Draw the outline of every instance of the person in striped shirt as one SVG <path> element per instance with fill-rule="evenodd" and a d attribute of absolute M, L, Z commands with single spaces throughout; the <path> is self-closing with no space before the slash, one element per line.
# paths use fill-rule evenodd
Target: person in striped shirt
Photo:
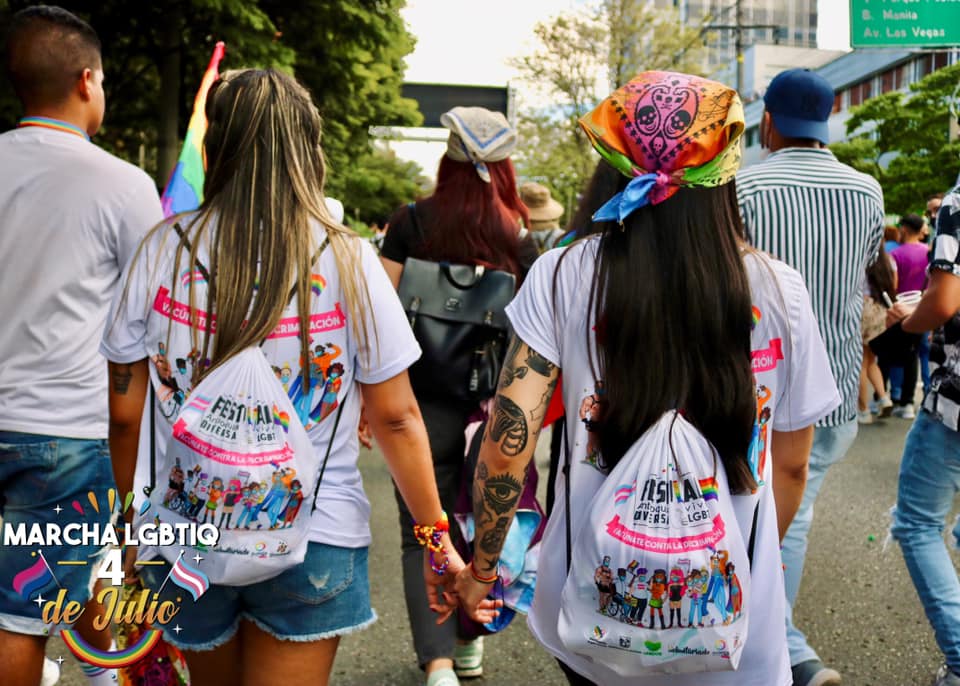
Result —
<path fill-rule="evenodd" d="M 787 634 L 795 686 L 828 686 L 842 683 L 839 673 L 825 666 L 802 632 L 793 624 L 791 609 L 799 591 L 814 503 L 829 467 L 844 457 L 857 435 L 857 402 L 862 353 L 860 327 L 863 301 L 862 274 L 876 258 L 883 237 L 884 217 L 882 189 L 874 179 L 839 162 L 826 147 L 829 135 L 828 122 L 835 96 L 829 82 L 810 70 L 790 69 L 775 76 L 764 97 L 765 109 L 760 129 L 761 143 L 771 151 L 766 160 L 740 172 L 736 181 L 740 208 L 750 242 L 783 261 L 803 274 L 843 403 L 817 424 L 803 501 L 782 542 L 788 605 Z"/>

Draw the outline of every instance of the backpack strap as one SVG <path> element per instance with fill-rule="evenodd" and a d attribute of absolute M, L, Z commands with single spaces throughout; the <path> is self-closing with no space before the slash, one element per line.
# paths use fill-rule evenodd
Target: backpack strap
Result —
<path fill-rule="evenodd" d="M 178 222 L 172 226 L 180 237 L 182 244 L 191 252 L 193 248 L 189 239 Z M 311 266 L 316 263 L 322 253 L 329 244 L 329 236 L 327 235 L 313 255 L 311 259 Z M 208 270 L 198 258 L 195 262 L 196 267 L 208 283 L 210 282 L 210 276 Z M 287 300 L 288 304 L 292 300 L 296 293 L 296 284 L 294 284 L 291 289 L 290 293 Z"/>
<path fill-rule="evenodd" d="M 414 229 L 419 236 L 422 243 L 426 243 L 426 236 L 419 222 L 414 202 L 407 203 L 408 210 L 408 214 L 411 220 Z"/>
<path fill-rule="evenodd" d="M 337 410 L 331 435 L 321 467 L 313 496 L 313 501 L 311 511 L 311 515 L 316 511 L 317 505 L 317 498 L 319 493 L 319 489 L 324 476 L 325 470 L 334 442 L 341 417 L 349 393 L 345 393 L 341 401 Z"/>
<path fill-rule="evenodd" d="M 564 464 L 561 470 L 564 476 L 564 488 L 566 504 L 565 511 L 565 539 L 567 555 L 567 573 L 569 574 L 572 561 L 572 540 L 571 517 L 571 500 L 570 477 L 571 473 L 570 462 L 570 449 L 568 441 L 567 426 L 567 417 L 564 415 L 561 419 L 563 427 Z"/>
<path fill-rule="evenodd" d="M 145 495 L 149 498 L 156 486 L 156 448 L 155 425 L 154 426 L 155 416 L 156 394 L 151 381 L 148 375 L 148 388 L 150 396 L 150 416 L 149 427 L 150 435 L 149 439 L 150 443 L 149 460 L 150 460 L 149 473 L 150 482 L 148 486 L 143 489 Z"/>
<path fill-rule="evenodd" d="M 758 516 L 760 504 L 758 499 L 753 515 L 751 530 L 747 550 L 747 554 L 752 574 L 754 550 L 755 546 L 758 520 Z"/>

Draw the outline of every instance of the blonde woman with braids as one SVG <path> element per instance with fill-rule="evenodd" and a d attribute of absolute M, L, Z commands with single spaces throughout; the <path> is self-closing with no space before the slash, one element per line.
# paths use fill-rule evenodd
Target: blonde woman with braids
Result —
<path fill-rule="evenodd" d="M 307 92 L 294 79 L 276 71 L 245 70 L 226 73 L 211 89 L 206 106 L 209 127 L 203 143 L 208 166 L 201 209 L 160 224 L 147 236 L 127 270 L 124 287 L 108 322 L 101 350 L 110 362 L 111 447 L 118 488 L 138 494 L 151 482 L 148 438 L 141 439 L 153 422 L 158 452 L 164 449 L 179 402 L 204 375 L 243 350 L 259 344 L 275 369 L 290 368 L 289 392 L 309 433 L 319 463 L 333 434 L 331 411 L 343 403 L 343 411 L 312 517 L 309 549 L 303 563 L 266 582 L 240 587 L 212 586 L 196 603 L 182 602 L 177 619 L 166 626 L 168 640 L 185 651 L 193 683 L 205 686 L 327 684 L 339 637 L 373 623 L 367 569 L 369 507 L 357 467 L 357 427 L 361 403 L 405 502 L 420 524 L 434 524 L 443 518 L 433 474 L 427 436 L 405 370 L 420 354 L 396 295 L 371 246 L 332 219 L 324 203 L 320 117 Z M 431 601 L 444 617 L 447 610 L 436 591 L 463 563 L 452 551 L 446 576 L 437 575 L 426 562 L 423 570 Z M 143 567 L 139 573 L 148 587 L 158 589 L 170 569 L 165 565 Z M 204 480 L 234 478 L 225 468 L 222 474 L 200 474 L 191 494 L 203 501 Z M 155 415 L 144 413 L 148 385 L 175 392 L 157 395 Z M 271 525 L 255 504 L 244 525 L 252 529 Z M 173 585 L 166 584 L 161 600 L 178 595 Z"/>

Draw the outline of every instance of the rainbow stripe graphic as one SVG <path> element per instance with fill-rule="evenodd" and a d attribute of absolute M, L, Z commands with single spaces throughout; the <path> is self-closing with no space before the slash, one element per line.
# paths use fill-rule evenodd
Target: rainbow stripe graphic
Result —
<path fill-rule="evenodd" d="M 207 127 L 205 112 L 206 97 L 211 86 L 218 77 L 218 68 L 225 52 L 225 43 L 217 42 L 210 61 L 195 98 L 193 110 L 181 153 L 161 198 L 162 205 L 165 216 L 196 209 L 202 201 L 205 173 L 202 151 L 202 143 Z"/>
<path fill-rule="evenodd" d="M 752 328 L 755 328 L 757 324 L 758 324 L 762 317 L 761 311 L 755 306 L 752 306 Z"/>
<path fill-rule="evenodd" d="M 326 287 L 326 281 L 321 275 L 317 274 L 311 274 L 311 289 L 314 295 L 320 295 Z"/>
<path fill-rule="evenodd" d="M 704 500 L 718 500 L 718 492 L 716 480 L 713 476 L 708 478 L 699 480 L 699 484 Z"/>
<path fill-rule="evenodd" d="M 152 629 L 145 631 L 138 641 L 125 649 L 114 652 L 101 650 L 92 646 L 85 642 L 76 630 L 64 629 L 61 633 L 61 637 L 68 648 L 78 659 L 94 666 L 106 669 L 114 669 L 128 666 L 146 658 L 160 640 L 162 634 L 160 630 Z"/>
<path fill-rule="evenodd" d="M 615 492 L 614 504 L 619 505 L 628 500 L 635 491 L 636 485 L 636 480 L 630 484 L 621 484 Z"/>
<path fill-rule="evenodd" d="M 52 575 L 44 560 L 40 558 L 34 564 L 18 573 L 13 577 L 13 590 L 25 599 L 29 599 L 34 592 L 40 590 L 54 580 Z"/>
<path fill-rule="evenodd" d="M 274 420 L 274 424 L 282 427 L 285 432 L 289 432 L 290 421 L 289 414 L 280 410 L 274 405 L 272 409 Z"/>
<path fill-rule="evenodd" d="M 672 484 L 674 495 L 675 500 L 678 502 L 683 502 L 682 494 L 680 488 L 680 484 L 678 480 L 673 480 Z"/>

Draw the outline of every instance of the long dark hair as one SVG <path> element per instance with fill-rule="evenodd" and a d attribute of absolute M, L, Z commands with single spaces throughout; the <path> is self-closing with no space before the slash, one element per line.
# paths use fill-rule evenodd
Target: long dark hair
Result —
<path fill-rule="evenodd" d="M 585 189 L 578 201 L 576 209 L 569 221 L 565 230 L 569 232 L 573 231 L 578 238 L 603 231 L 604 223 L 593 223 L 592 218 L 593 214 L 618 192 L 622 191 L 628 181 L 626 177 L 605 161 L 601 160 L 588 181 Z"/>
<path fill-rule="evenodd" d="M 596 274 L 591 288 L 590 307 L 597 323 L 596 344 L 604 407 L 599 431 L 600 449 L 605 467 L 612 469 L 627 450 L 664 412 L 677 407 L 713 443 L 726 469 L 731 492 L 742 492 L 757 486 L 746 461 L 756 415 L 755 385 L 751 365 L 752 297 L 741 253 L 744 235 L 733 182 L 716 188 L 683 188 L 667 201 L 635 211 L 620 225 L 608 222 L 602 226 Z"/>
<path fill-rule="evenodd" d="M 891 264 L 891 260 L 882 242 L 881 242 L 877 258 L 873 265 L 867 268 L 866 272 L 869 289 L 869 296 L 879 304 L 884 305 L 883 295 L 884 291 L 891 297 L 895 294 L 896 290 L 894 283 L 894 272 Z"/>
<path fill-rule="evenodd" d="M 481 264 L 519 274 L 521 270 L 518 261 L 520 221 L 529 224 L 527 210 L 518 196 L 513 166 L 509 159 L 486 163 L 491 177 L 491 183 L 484 182 L 478 175 L 472 163 L 456 161 L 444 155 L 439 166 L 436 189 L 429 200 L 436 229 L 428 233 L 427 250 L 432 259 L 472 264 Z"/>

